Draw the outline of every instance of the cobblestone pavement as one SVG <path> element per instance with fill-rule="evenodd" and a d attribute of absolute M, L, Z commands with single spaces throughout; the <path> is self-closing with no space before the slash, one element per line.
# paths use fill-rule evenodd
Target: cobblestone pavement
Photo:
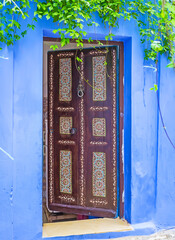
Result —
<path fill-rule="evenodd" d="M 172 230 L 168 230 L 160 231 L 154 234 L 147 236 L 135 236 L 129 237 L 115 238 L 115 240 L 175 240 L 175 229 L 170 229 Z"/>

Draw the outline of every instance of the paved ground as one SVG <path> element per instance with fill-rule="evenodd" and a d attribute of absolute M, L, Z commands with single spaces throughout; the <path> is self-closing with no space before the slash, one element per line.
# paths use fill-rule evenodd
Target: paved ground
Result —
<path fill-rule="evenodd" d="M 154 234 L 147 236 L 136 236 L 128 237 L 118 238 L 114 240 L 175 240 L 175 229 L 170 229 L 172 230 L 167 230 L 158 232 Z"/>

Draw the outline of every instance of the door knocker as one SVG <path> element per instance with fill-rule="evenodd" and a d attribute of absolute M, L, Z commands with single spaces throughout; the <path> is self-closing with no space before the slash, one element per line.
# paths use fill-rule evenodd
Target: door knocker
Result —
<path fill-rule="evenodd" d="M 84 86 L 81 84 L 79 84 L 77 90 L 77 94 L 79 98 L 80 96 L 80 98 L 84 96 Z"/>

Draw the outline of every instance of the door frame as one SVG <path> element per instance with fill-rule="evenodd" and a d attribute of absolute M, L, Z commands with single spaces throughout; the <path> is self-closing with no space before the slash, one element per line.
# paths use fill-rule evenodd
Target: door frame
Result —
<path fill-rule="evenodd" d="M 104 48 L 106 46 L 112 47 L 119 46 L 119 56 L 120 54 L 119 62 L 119 66 L 117 66 L 119 69 L 119 73 L 120 73 L 118 77 L 119 81 L 118 83 L 120 87 L 116 89 L 118 89 L 120 94 L 118 95 L 117 96 L 119 101 L 118 110 L 119 112 L 117 122 L 118 120 L 119 126 L 119 130 L 118 128 L 119 134 L 119 141 L 117 141 L 117 164 L 120 168 L 117 168 L 117 197 L 118 201 L 117 208 L 116 217 L 121 216 L 119 217 L 124 217 L 124 46 L 123 42 L 113 41 L 109 41 L 107 42 L 103 40 L 99 40 L 104 44 Z M 43 41 L 46 42 L 55 42 L 59 43 L 61 39 L 57 38 L 43 37 Z M 89 47 L 90 48 L 92 48 L 92 45 L 97 44 L 98 44 L 98 42 L 94 40 L 93 44 L 90 44 L 89 43 L 88 40 L 83 40 L 84 45 L 85 44 L 89 44 Z M 76 43 L 75 39 L 70 41 L 72 43 Z M 61 49 L 61 51 L 67 50 L 69 48 L 64 48 L 66 49 Z M 46 150 L 47 154 L 48 150 Z M 47 201 L 47 205 L 48 207 L 48 203 Z M 45 137 L 48 138 L 48 136 Z M 119 153 L 118 151 L 119 148 Z"/>

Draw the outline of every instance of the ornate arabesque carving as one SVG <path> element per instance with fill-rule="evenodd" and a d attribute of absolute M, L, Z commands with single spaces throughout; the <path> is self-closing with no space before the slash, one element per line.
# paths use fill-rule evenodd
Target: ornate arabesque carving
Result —
<path fill-rule="evenodd" d="M 50 73 L 49 78 L 49 126 L 50 130 L 49 137 L 49 144 L 50 148 L 49 155 L 49 191 L 49 202 L 52 203 L 54 198 L 53 177 L 53 166 L 54 162 L 53 161 L 54 147 L 53 142 L 54 138 L 53 127 L 53 66 L 54 62 L 53 59 L 53 55 L 50 55 L 49 64 Z M 113 136 L 112 151 L 113 155 L 112 159 L 113 169 L 113 205 L 116 206 L 117 200 L 117 193 L 116 188 L 117 184 L 116 157 L 116 52 L 114 49 L 112 52 L 113 59 L 112 61 L 113 83 L 113 92 L 112 96 L 113 98 L 112 111 L 113 123 L 112 138 Z M 81 135 L 80 142 L 81 142 L 80 151 L 81 172 L 80 177 L 80 204 L 84 206 L 85 199 L 84 192 L 85 188 L 84 169 L 84 136 L 83 138 L 85 128 L 84 117 L 84 102 L 83 97 L 80 101 L 79 109 L 80 113 L 80 128 L 81 132 L 80 137 Z M 68 202 L 73 202 L 76 200 L 72 197 L 62 196 L 59 196 L 59 198 Z M 106 205 L 108 201 L 97 200 L 93 199 L 89 201 L 91 202 L 97 205 L 97 204 L 101 204 Z M 93 107 L 89 110 L 94 111 L 104 111 L 108 110 L 107 107 L 99 107 L 99 109 L 94 107 L 93 109 Z M 99 145 L 108 144 L 105 142 L 98 142 Z M 83 64 L 85 63 L 81 63 L 81 69 L 82 71 L 84 67 Z M 97 142 L 91 142 L 91 144 L 97 144 Z M 72 107 L 70 111 L 74 111 L 72 109 Z M 61 111 L 63 110 L 59 109 L 57 110 Z M 82 52 L 81 56 L 81 58 L 83 54 Z"/>
<path fill-rule="evenodd" d="M 85 134 L 85 125 L 84 118 L 85 120 L 84 109 L 84 98 L 82 97 L 80 101 L 79 109 L 80 117 L 80 204 L 83 205 L 85 204 L 85 199 L 84 195 L 85 187 L 84 168 L 84 156 L 85 138 L 84 140 Z M 80 75 L 81 84 L 83 84 L 84 78 L 84 54 L 82 51 L 80 57 L 82 61 L 80 64 L 80 68 L 81 76 Z"/>
<path fill-rule="evenodd" d="M 113 205 L 116 206 L 117 202 L 117 165 L 116 144 L 116 120 L 117 122 L 116 113 L 116 51 L 114 48 L 112 51 L 112 77 L 113 91 L 112 96 L 113 94 L 112 105 L 112 117 L 113 121 L 112 130 L 112 140 L 113 138 L 112 146 L 112 150 L 113 158 L 112 156 L 113 174 Z"/>
<path fill-rule="evenodd" d="M 70 135 L 70 130 L 72 127 L 72 117 L 60 117 L 60 134 L 69 135 Z"/>
<path fill-rule="evenodd" d="M 67 145 L 75 145 L 75 141 L 69 140 L 60 140 L 59 139 L 58 144 Z"/>
<path fill-rule="evenodd" d="M 74 56 L 74 52 L 67 52 L 65 53 L 61 53 L 57 54 L 57 57 L 67 57 Z"/>
<path fill-rule="evenodd" d="M 98 49 L 100 50 L 94 50 L 96 51 L 93 50 L 88 53 L 91 55 L 96 55 L 107 54 L 108 52 L 108 50 L 104 50 Z"/>
<path fill-rule="evenodd" d="M 69 202 L 75 202 L 75 198 L 71 196 L 67 196 L 65 195 L 63 196 L 58 196 L 58 198 L 64 201 Z"/>
<path fill-rule="evenodd" d="M 68 102 L 72 100 L 72 59 L 70 58 L 60 58 L 59 61 L 59 101 Z"/>
<path fill-rule="evenodd" d="M 70 194 L 72 194 L 72 152 L 67 150 L 61 150 L 60 153 L 60 192 Z"/>
<path fill-rule="evenodd" d="M 89 201 L 95 205 L 106 205 L 109 203 L 105 200 L 102 200 L 92 199 Z"/>
<path fill-rule="evenodd" d="M 97 141 L 99 142 L 93 141 L 91 141 L 90 144 L 93 145 L 107 145 L 109 143 L 105 142 L 103 142 Z"/>
<path fill-rule="evenodd" d="M 92 58 L 93 68 L 93 101 L 105 101 L 106 99 L 106 64 L 105 66 L 106 57 L 104 56 L 97 56 Z"/>
<path fill-rule="evenodd" d="M 72 112 L 76 110 L 72 107 L 58 107 L 57 110 L 61 112 Z"/>
<path fill-rule="evenodd" d="M 92 130 L 93 136 L 101 136 L 105 137 L 106 135 L 106 119 L 104 118 L 93 118 L 92 121 Z"/>
<path fill-rule="evenodd" d="M 109 109 L 108 107 L 93 107 L 95 106 L 89 108 L 91 109 L 89 110 L 94 111 L 105 111 Z"/>
<path fill-rule="evenodd" d="M 100 197 L 106 197 L 106 154 L 103 152 L 93 152 L 93 186 L 92 193 L 93 191 L 93 196 Z"/>
<path fill-rule="evenodd" d="M 53 203 L 54 199 L 54 140 L 53 123 L 53 104 L 54 106 L 53 99 L 54 95 L 53 78 L 53 73 L 54 63 L 53 54 L 50 55 L 49 64 L 49 101 L 49 130 L 50 128 L 49 135 L 49 202 L 52 203 Z"/>

